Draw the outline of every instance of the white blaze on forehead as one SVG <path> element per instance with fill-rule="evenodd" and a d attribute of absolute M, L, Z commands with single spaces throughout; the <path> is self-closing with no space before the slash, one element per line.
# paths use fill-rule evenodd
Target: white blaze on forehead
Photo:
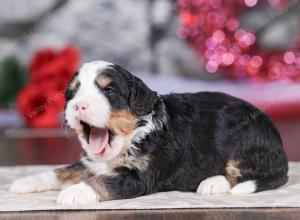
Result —
<path fill-rule="evenodd" d="M 81 84 L 81 87 L 85 88 L 89 88 L 89 87 L 94 85 L 95 80 L 99 73 L 101 73 L 104 69 L 113 64 L 108 62 L 102 61 L 93 61 L 95 62 L 86 63 L 79 69 L 79 73 L 78 78 Z"/>

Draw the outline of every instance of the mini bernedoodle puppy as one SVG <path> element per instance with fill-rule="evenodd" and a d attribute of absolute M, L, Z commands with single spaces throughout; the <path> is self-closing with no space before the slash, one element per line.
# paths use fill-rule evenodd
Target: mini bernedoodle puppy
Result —
<path fill-rule="evenodd" d="M 10 187 L 10 192 L 21 193 L 29 193 L 53 190 L 62 190 L 58 198 L 57 203 L 65 205 L 85 205 L 101 201 L 132 198 L 153 193 L 176 190 L 194 192 L 207 195 L 227 193 L 236 194 L 247 194 L 276 188 L 285 184 L 288 179 L 287 173 L 288 167 L 287 159 L 283 149 L 280 135 L 268 117 L 258 109 L 246 102 L 222 93 L 214 92 L 206 92 L 178 94 L 160 95 L 150 89 L 139 79 L 120 66 L 101 61 L 96 61 L 83 65 L 70 81 L 66 93 L 65 119 L 67 123 L 77 134 L 85 152 L 77 163 L 66 167 L 16 180 Z"/>

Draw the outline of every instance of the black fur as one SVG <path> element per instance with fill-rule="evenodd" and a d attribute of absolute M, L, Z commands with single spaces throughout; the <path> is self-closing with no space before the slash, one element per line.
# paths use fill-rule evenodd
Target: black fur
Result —
<path fill-rule="evenodd" d="M 156 192 L 174 190 L 195 192 L 200 182 L 209 177 L 217 175 L 226 175 L 226 165 L 230 160 L 237 161 L 240 175 L 237 179 L 237 184 L 249 180 L 255 180 L 257 185 L 257 192 L 276 188 L 286 183 L 288 167 L 287 159 L 282 147 L 282 142 L 278 132 L 269 118 L 261 111 L 244 101 L 222 93 L 212 92 L 173 94 L 158 96 L 156 92 L 151 91 L 142 81 L 119 66 L 112 66 L 103 72 L 112 78 L 112 86 L 116 92 L 107 96 L 112 107 L 117 109 L 130 108 L 139 118 L 138 126 L 144 126 L 147 122 L 143 116 L 151 113 L 155 129 L 145 136 L 141 142 L 137 141 L 133 143 L 138 150 L 134 152 L 128 152 L 130 156 L 138 158 L 148 156 L 150 160 L 146 170 L 123 167 L 115 168 L 116 175 L 110 176 L 90 176 L 86 181 L 96 188 L 95 183 L 105 187 L 110 195 L 110 199 L 118 199 L 131 198 Z"/>
<path fill-rule="evenodd" d="M 80 85 L 79 81 L 74 88 L 71 88 L 70 85 L 75 79 L 78 75 L 78 72 L 74 73 L 74 74 L 69 82 L 66 90 L 65 91 L 65 97 L 66 101 L 68 101 L 72 99 L 76 93 Z"/>

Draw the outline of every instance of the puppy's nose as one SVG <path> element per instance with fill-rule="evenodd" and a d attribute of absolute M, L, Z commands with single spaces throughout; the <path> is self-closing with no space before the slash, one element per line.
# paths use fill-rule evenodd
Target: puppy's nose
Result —
<path fill-rule="evenodd" d="M 89 106 L 89 104 L 85 102 L 79 102 L 81 103 L 77 103 L 74 107 L 75 110 L 81 112 L 85 111 Z"/>

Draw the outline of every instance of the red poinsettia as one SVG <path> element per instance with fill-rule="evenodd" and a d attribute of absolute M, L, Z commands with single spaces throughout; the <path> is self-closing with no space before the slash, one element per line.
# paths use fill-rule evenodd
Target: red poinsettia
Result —
<path fill-rule="evenodd" d="M 65 88 L 66 84 L 70 78 L 73 74 L 77 67 L 79 59 L 79 54 L 75 48 L 71 46 L 67 46 L 61 51 L 55 51 L 49 48 L 41 50 L 35 53 L 31 62 L 29 66 L 29 74 L 31 81 L 37 83 L 46 80 L 55 81 L 55 83 L 60 85 L 62 89 Z"/>
<path fill-rule="evenodd" d="M 59 126 L 59 120 L 58 115 L 63 110 L 64 102 L 64 90 L 68 81 L 76 70 L 79 59 L 79 54 L 75 48 L 69 46 L 58 52 L 51 49 L 46 49 L 38 51 L 34 56 L 29 66 L 29 84 L 19 92 L 16 102 L 17 107 L 20 113 L 29 127 L 38 128 L 56 127 Z"/>
<path fill-rule="evenodd" d="M 33 83 L 28 85 L 21 90 L 17 98 L 17 107 L 23 116 L 25 121 L 28 126 L 38 128 L 53 127 L 57 127 L 59 124 L 58 114 L 60 113 L 63 108 L 64 104 L 64 90 L 60 90 L 54 83 L 40 82 L 42 83 Z"/>

